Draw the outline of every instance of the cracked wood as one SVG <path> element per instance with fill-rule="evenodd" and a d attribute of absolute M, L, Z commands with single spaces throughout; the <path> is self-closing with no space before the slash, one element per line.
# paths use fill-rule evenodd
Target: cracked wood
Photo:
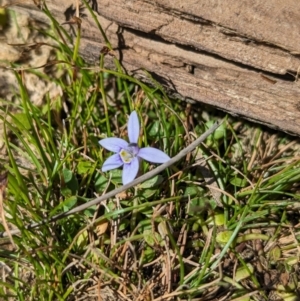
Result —
<path fill-rule="evenodd" d="M 230 113 L 293 134 L 300 135 L 300 88 L 297 76 L 300 66 L 300 30 L 300 2 L 296 0 L 251 1 L 243 0 L 232 0 L 228 2 L 205 0 L 161 0 L 157 1 L 135 0 L 98 0 L 98 18 L 108 37 L 127 72 L 149 82 L 149 78 L 141 68 L 148 70 L 170 93 L 183 99 L 207 103 Z M 81 53 L 91 64 L 97 64 L 100 51 L 105 45 L 104 40 L 87 10 L 83 8 L 81 49 Z M 64 12 L 76 2 L 52 0 L 46 2 L 49 9 L 59 22 L 64 23 L 66 19 Z M 46 20 L 45 15 L 34 6 L 32 1 L 26 0 L 16 8 L 29 12 L 35 19 Z M 105 56 L 106 67 L 113 68 L 113 58 Z M 69 25 L 62 25 L 66 29 Z"/>

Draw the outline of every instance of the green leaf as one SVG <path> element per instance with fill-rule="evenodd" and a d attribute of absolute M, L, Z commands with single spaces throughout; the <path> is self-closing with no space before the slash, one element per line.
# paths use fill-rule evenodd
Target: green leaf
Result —
<path fill-rule="evenodd" d="M 164 178 L 160 175 L 157 175 L 150 179 L 145 181 L 146 182 L 141 183 L 138 187 L 138 189 L 143 189 L 152 188 L 162 183 L 163 179 Z"/>
<path fill-rule="evenodd" d="M 67 212 L 68 211 L 76 205 L 77 201 L 77 197 L 76 196 L 72 196 L 63 201 L 62 205 L 63 205 L 64 212 Z"/>
<path fill-rule="evenodd" d="M 201 187 L 197 186 L 196 186 L 192 185 L 194 186 L 189 186 L 185 188 L 184 193 L 183 195 L 186 196 L 192 197 L 198 195 L 198 196 L 203 195 L 203 189 Z"/>
<path fill-rule="evenodd" d="M 77 197 L 75 196 L 71 196 L 67 198 L 57 206 L 51 211 L 51 215 L 53 215 L 59 210 L 62 208 L 64 212 L 66 212 L 70 210 L 70 209 L 76 205 L 77 201 Z"/>
<path fill-rule="evenodd" d="M 21 130 L 25 130 L 27 131 L 31 129 L 31 126 L 26 114 L 24 113 L 16 113 L 12 116 L 14 117 L 14 122 L 17 127 Z"/>
<path fill-rule="evenodd" d="M 229 241 L 233 234 L 233 231 L 227 230 L 225 231 L 219 232 L 216 237 L 216 241 L 221 244 L 225 244 Z"/>
<path fill-rule="evenodd" d="M 150 219 L 143 219 L 145 220 L 141 220 L 139 223 L 138 227 L 138 231 L 139 233 L 143 233 L 147 230 L 151 230 L 152 228 L 152 224 Z"/>
<path fill-rule="evenodd" d="M 89 208 L 88 207 L 85 211 L 84 209 L 84 215 L 88 217 L 91 217 L 91 219 L 94 215 L 97 208 L 95 207 L 97 206 L 93 206 Z"/>
<path fill-rule="evenodd" d="M 159 233 L 155 232 L 153 234 L 153 230 L 151 229 L 147 229 L 142 233 L 144 234 L 144 238 L 147 244 L 152 247 L 158 245 L 162 240 L 162 239 Z"/>
<path fill-rule="evenodd" d="M 230 183 L 235 186 L 238 187 L 245 187 L 247 184 L 247 180 L 245 178 L 237 177 L 239 176 L 234 176 L 234 177 L 230 179 Z"/>
<path fill-rule="evenodd" d="M 142 197 L 146 199 L 149 198 L 155 194 L 158 190 L 158 188 L 154 188 L 163 182 L 163 177 L 160 175 L 158 175 L 144 182 L 138 186 L 139 192 Z"/>
<path fill-rule="evenodd" d="M 78 237 L 76 241 L 76 245 L 81 249 L 83 249 L 86 245 L 87 247 L 89 237 L 88 236 L 88 231 L 86 230 L 82 232 Z"/>
<path fill-rule="evenodd" d="M 214 215 L 214 218 L 216 226 L 221 226 L 225 224 L 225 218 L 224 213 L 218 213 Z"/>
<path fill-rule="evenodd" d="M 99 174 L 96 175 L 95 188 L 98 193 L 103 191 L 107 186 L 108 181 L 107 177 L 99 173 Z"/>
<path fill-rule="evenodd" d="M 89 172 L 91 168 L 92 169 L 94 165 L 92 162 L 88 161 L 80 161 L 77 166 L 77 170 L 78 174 L 85 174 Z"/>
<path fill-rule="evenodd" d="M 74 174 L 71 170 L 64 168 L 63 171 L 63 178 L 65 183 L 65 187 L 62 188 L 62 192 L 64 195 L 68 195 L 70 193 L 64 189 L 69 189 L 71 194 L 71 195 L 75 195 L 78 191 L 78 181 Z"/>
<path fill-rule="evenodd" d="M 67 183 L 71 181 L 73 177 L 73 174 L 71 170 L 67 169 L 63 169 L 63 175 L 65 183 Z"/>
<path fill-rule="evenodd" d="M 219 140 L 225 137 L 226 131 L 226 127 L 225 123 L 223 123 L 207 138 L 209 140 Z M 205 124 L 206 126 L 206 128 L 211 128 L 215 122 L 212 119 Z"/>
<path fill-rule="evenodd" d="M 145 189 L 140 192 L 141 196 L 146 199 L 150 198 L 151 197 L 156 193 L 157 193 L 158 189 L 156 188 L 152 188 L 154 189 Z"/>
<path fill-rule="evenodd" d="M 122 183 L 122 170 L 120 169 L 115 169 L 111 171 L 111 175 L 112 177 L 111 179 L 113 182 Z"/>
<path fill-rule="evenodd" d="M 254 270 L 254 267 L 250 264 L 252 263 L 247 263 L 247 265 L 243 267 L 238 268 L 235 275 L 235 279 L 233 279 L 237 282 L 241 282 L 240 281 L 245 279 L 249 277 L 253 274 Z"/>
<path fill-rule="evenodd" d="M 118 230 L 120 231 L 124 230 L 129 226 L 130 222 L 128 219 L 123 219 L 121 222 Z"/>
<path fill-rule="evenodd" d="M 213 199 L 205 197 L 197 197 L 199 198 L 194 198 L 191 200 L 188 212 L 188 214 L 193 216 L 194 215 L 198 216 L 209 209 L 213 209 L 212 210 L 216 208 L 216 203 Z"/>
<path fill-rule="evenodd" d="M 148 135 L 154 137 L 158 135 L 160 126 L 160 122 L 159 121 L 155 121 L 152 125 L 148 131 Z"/>
<path fill-rule="evenodd" d="M 122 170 L 118 169 L 116 169 L 111 171 L 110 170 L 110 175 L 109 173 L 101 174 L 100 173 L 96 175 L 95 180 L 95 188 L 97 193 L 103 192 L 104 189 L 107 189 L 107 185 L 109 181 L 109 177 L 112 183 L 122 183 Z"/>
<path fill-rule="evenodd" d="M 63 196 L 67 198 L 72 196 L 72 190 L 67 187 L 62 187 L 60 191 Z"/>
<path fill-rule="evenodd" d="M 206 197 L 194 197 L 196 198 L 192 198 L 189 205 L 187 213 L 192 216 L 198 216 L 202 214 L 203 212 L 208 210 L 209 209 L 215 209 L 216 207 L 216 203 L 213 199 Z"/>
<path fill-rule="evenodd" d="M 143 252 L 142 255 L 142 264 L 145 264 L 151 262 L 155 259 L 156 253 L 154 249 L 148 246 L 147 246 Z"/>

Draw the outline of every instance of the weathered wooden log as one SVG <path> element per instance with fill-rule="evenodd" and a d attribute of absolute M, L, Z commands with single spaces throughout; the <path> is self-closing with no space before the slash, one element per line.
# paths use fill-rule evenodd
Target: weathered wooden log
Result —
<path fill-rule="evenodd" d="M 218 1 L 210 0 L 92 0 L 91 4 L 96 12 L 97 17 L 123 66 L 128 73 L 147 81 L 149 79 L 143 69 L 148 71 L 170 92 L 184 99 L 209 104 L 235 115 L 293 134 L 300 135 L 300 85 L 297 79 L 300 68 L 300 0 L 255 0 L 251 1 L 243 0 Z M 105 46 L 105 42 L 87 9 L 82 6 L 82 35 L 80 52 L 89 62 L 97 64 L 100 51 Z M 50 0 L 45 2 L 54 17 L 62 24 L 75 13 L 76 0 Z M 47 21 L 46 15 L 30 0 L 26 0 L 16 5 L 15 9 L 29 12 L 33 18 Z M 114 68 L 113 59 L 106 55 L 105 62 L 108 68 Z"/>

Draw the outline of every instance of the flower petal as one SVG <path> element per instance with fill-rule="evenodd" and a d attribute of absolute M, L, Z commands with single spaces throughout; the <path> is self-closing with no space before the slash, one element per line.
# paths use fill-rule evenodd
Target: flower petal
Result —
<path fill-rule="evenodd" d="M 123 185 L 125 185 L 133 181 L 137 174 L 139 169 L 139 161 L 137 157 L 135 157 L 130 163 L 126 164 L 124 164 L 123 168 L 122 179 Z"/>
<path fill-rule="evenodd" d="M 138 157 L 140 157 L 145 160 L 154 163 L 164 163 L 171 159 L 170 158 L 170 157 L 162 151 L 158 149 L 151 147 L 144 147 L 146 148 L 142 148 L 139 150 Z"/>
<path fill-rule="evenodd" d="M 102 170 L 104 172 L 113 169 L 115 169 L 123 165 L 123 162 L 120 157 L 119 154 L 115 154 L 111 156 L 103 163 Z"/>
<path fill-rule="evenodd" d="M 127 147 L 128 146 L 128 142 L 120 138 L 117 138 L 111 137 L 109 138 L 105 138 L 99 141 L 99 144 L 103 147 L 108 150 L 116 153 L 120 152 L 120 150 Z"/>
<path fill-rule="evenodd" d="M 136 111 L 134 111 L 130 114 L 129 118 L 128 123 L 127 129 L 128 127 L 128 135 L 130 143 L 137 143 L 138 141 L 139 136 L 140 128 L 138 117 Z"/>

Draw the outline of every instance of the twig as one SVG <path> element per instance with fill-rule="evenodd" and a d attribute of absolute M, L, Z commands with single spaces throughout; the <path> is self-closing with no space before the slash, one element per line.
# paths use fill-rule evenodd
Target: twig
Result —
<path fill-rule="evenodd" d="M 178 161 L 184 157 L 192 151 L 206 139 L 210 135 L 218 128 L 223 121 L 216 123 L 209 129 L 193 142 L 181 151 L 167 162 L 163 164 L 143 175 L 139 177 L 133 181 L 127 184 L 113 190 L 84 204 L 78 206 L 66 212 L 58 214 L 49 219 L 45 219 L 39 222 L 30 224 L 31 225 L 26 226 L 26 229 L 32 229 L 45 224 L 53 222 L 68 216 L 82 211 L 90 207 L 98 204 L 132 187 L 149 179 L 158 174 Z M 10 234 L 13 235 L 19 234 L 21 232 L 18 228 L 14 230 L 10 230 Z M 8 237 L 8 232 L 0 232 L 0 237 Z"/>

